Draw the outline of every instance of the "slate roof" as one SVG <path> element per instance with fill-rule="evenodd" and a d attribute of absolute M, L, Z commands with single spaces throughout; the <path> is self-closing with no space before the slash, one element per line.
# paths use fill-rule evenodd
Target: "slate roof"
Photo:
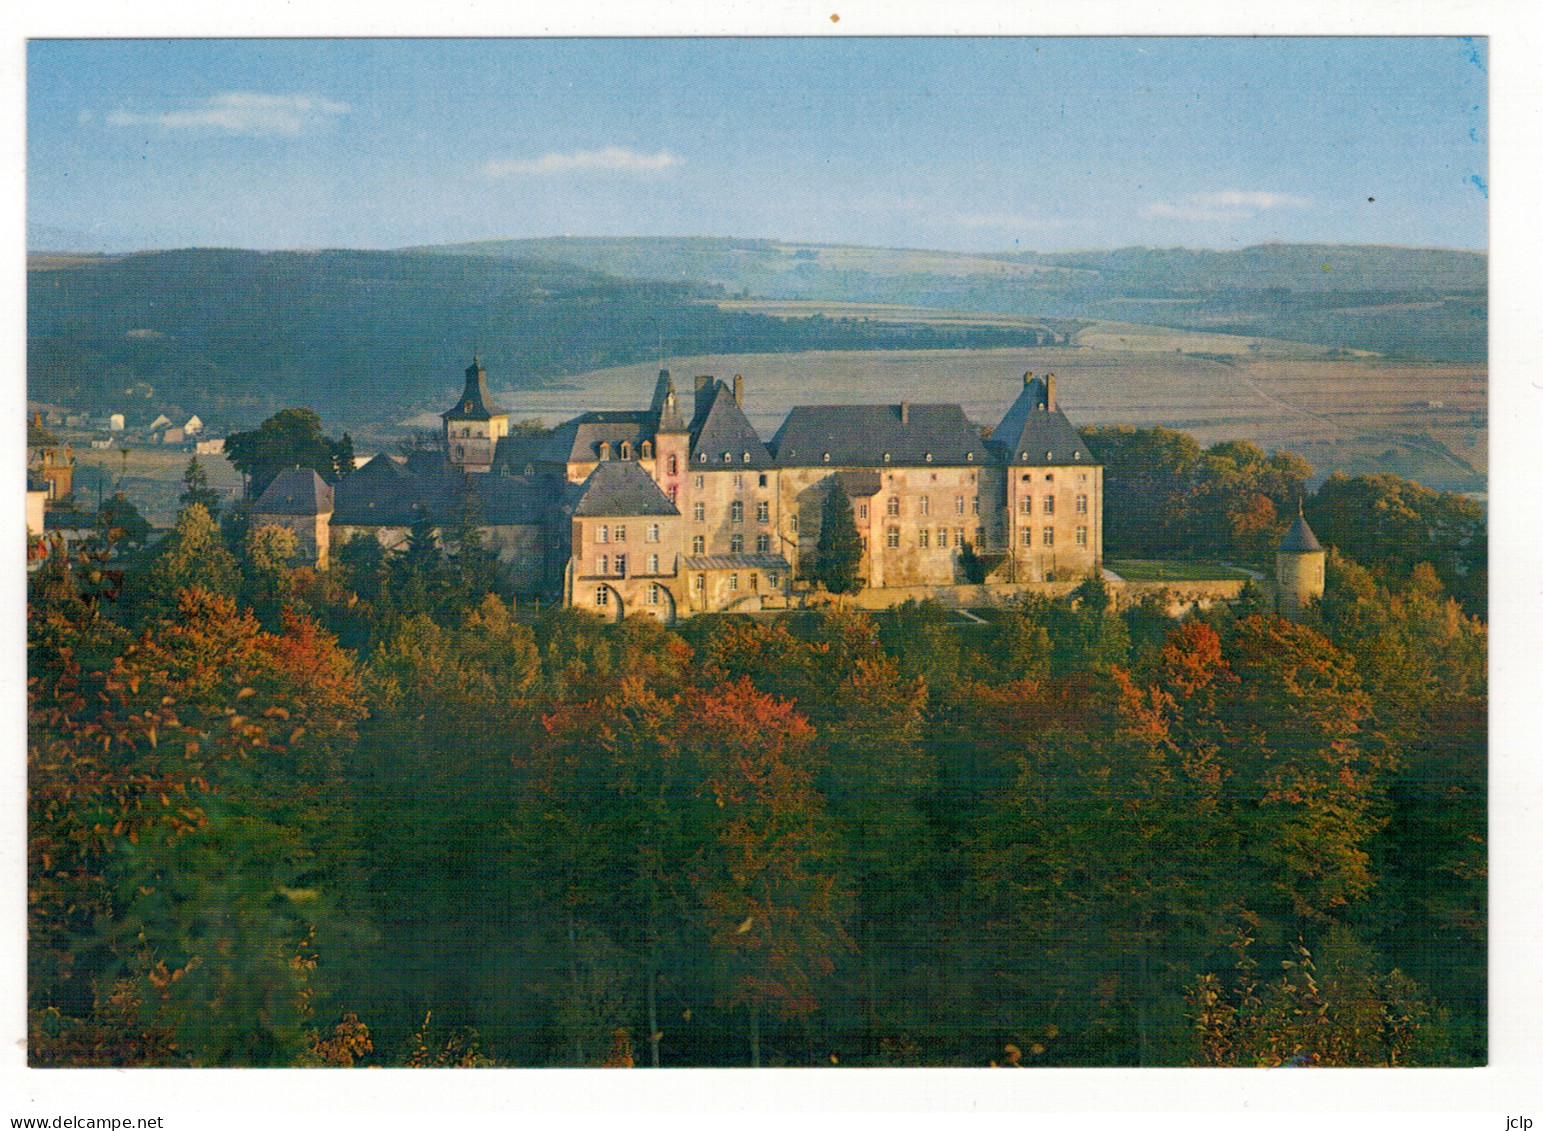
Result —
<path fill-rule="evenodd" d="M 437 474 L 417 474 L 397 463 L 385 453 L 380 453 L 361 468 L 338 482 L 334 490 L 334 508 L 332 522 L 338 525 L 362 525 L 409 526 L 423 516 L 435 517 L 447 512 L 446 500 L 448 476 Z"/>
<path fill-rule="evenodd" d="M 729 554 L 721 555 L 688 556 L 683 559 L 682 566 L 684 570 L 697 571 L 743 569 L 790 570 L 791 566 L 781 554 Z"/>
<path fill-rule="evenodd" d="M 688 429 L 678 409 L 678 399 L 668 370 L 662 369 L 659 374 L 650 408 L 650 412 L 655 416 L 655 433 L 686 433 Z"/>
<path fill-rule="evenodd" d="M 505 415 L 505 411 L 493 402 L 488 392 L 485 371 L 475 357 L 472 364 L 465 372 L 466 384 L 462 396 L 456 405 L 440 415 L 446 420 L 469 420 L 486 421 L 497 415 Z"/>
<path fill-rule="evenodd" d="M 600 444 L 609 442 L 612 459 L 618 458 L 621 443 L 628 440 L 633 446 L 635 459 L 640 451 L 641 442 L 653 438 L 652 413 L 645 411 L 589 411 L 565 423 L 548 435 L 538 451 L 538 458 L 543 461 L 562 463 L 595 461 L 600 459 Z"/>
<path fill-rule="evenodd" d="M 1049 407 L 1046 383 L 1039 377 L 1026 382 L 1021 393 L 992 434 L 987 444 L 1002 460 L 1024 466 L 1055 466 L 1078 463 L 1097 464 L 1096 460 L 1083 442 L 1077 431 L 1059 408 Z"/>
<path fill-rule="evenodd" d="M 635 462 L 614 460 L 600 463 L 585 481 L 570 491 L 570 503 L 575 517 L 603 516 L 678 516 L 679 511 L 648 474 Z"/>
<path fill-rule="evenodd" d="M 491 467 L 491 473 L 495 475 L 504 474 L 522 475 L 527 465 L 534 464 L 543 458 L 543 450 L 552 433 L 517 430 L 498 439 Z"/>
<path fill-rule="evenodd" d="M 814 466 L 828 463 L 836 466 L 881 467 L 887 464 L 910 466 L 928 463 L 951 465 L 986 462 L 990 456 L 975 427 L 958 404 L 848 405 L 794 406 L 771 443 L 780 466 Z"/>
<path fill-rule="evenodd" d="M 1299 514 L 1277 548 L 1282 552 L 1297 553 L 1322 552 L 1324 549 L 1307 523 L 1304 516 Z"/>
<path fill-rule="evenodd" d="M 313 469 L 295 467 L 280 472 L 269 485 L 252 509 L 254 514 L 277 515 L 314 515 L 332 512 L 334 508 L 334 490 Z"/>
<path fill-rule="evenodd" d="M 732 465 L 736 467 L 768 468 L 773 465 L 772 455 L 735 401 L 730 387 L 720 380 L 714 380 L 710 388 L 697 397 L 694 416 L 689 429 L 691 440 L 691 463 L 693 467 L 708 468 Z"/>

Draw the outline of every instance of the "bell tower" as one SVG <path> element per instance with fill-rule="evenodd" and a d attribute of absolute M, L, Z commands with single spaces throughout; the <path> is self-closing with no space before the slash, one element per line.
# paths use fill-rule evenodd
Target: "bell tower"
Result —
<path fill-rule="evenodd" d="M 475 356 L 465 372 L 465 388 L 457 404 L 441 415 L 444 423 L 447 458 L 454 464 L 469 472 L 486 472 L 491 468 L 498 440 L 508 434 L 508 414 L 492 401 L 487 389 L 486 371 Z"/>

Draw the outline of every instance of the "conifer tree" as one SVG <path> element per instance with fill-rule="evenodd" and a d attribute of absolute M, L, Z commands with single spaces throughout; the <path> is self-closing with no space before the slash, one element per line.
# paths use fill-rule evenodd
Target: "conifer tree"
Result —
<path fill-rule="evenodd" d="M 863 550 L 861 539 L 856 527 L 850 502 L 839 480 L 833 478 L 822 508 L 821 529 L 816 552 L 815 577 L 829 592 L 839 595 L 856 592 L 862 585 L 858 570 Z"/>

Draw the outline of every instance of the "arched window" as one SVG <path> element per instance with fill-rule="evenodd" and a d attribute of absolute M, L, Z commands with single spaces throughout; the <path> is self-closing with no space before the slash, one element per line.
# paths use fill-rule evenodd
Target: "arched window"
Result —
<path fill-rule="evenodd" d="M 602 461 L 609 461 L 611 457 L 611 446 L 609 442 L 602 441 L 599 446 L 599 459 Z"/>
<path fill-rule="evenodd" d="M 622 441 L 620 445 L 620 460 L 629 461 L 632 459 L 632 444 L 628 441 Z"/>
<path fill-rule="evenodd" d="M 668 458 L 668 474 L 675 475 L 678 473 L 678 463 L 676 454 L 671 454 Z"/>
<path fill-rule="evenodd" d="M 641 445 L 641 458 L 647 460 L 653 458 L 653 447 L 651 442 L 644 440 Z"/>

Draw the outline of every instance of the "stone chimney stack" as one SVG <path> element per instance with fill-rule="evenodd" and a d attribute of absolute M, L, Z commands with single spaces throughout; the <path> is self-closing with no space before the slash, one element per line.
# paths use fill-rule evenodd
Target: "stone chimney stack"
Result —
<path fill-rule="evenodd" d="M 744 382 L 742 375 L 736 374 L 733 380 L 733 396 L 736 406 L 742 407 Z"/>
<path fill-rule="evenodd" d="M 1052 372 L 1046 375 L 1046 407 L 1048 411 L 1054 411 L 1056 408 L 1056 391 L 1055 376 Z"/>
<path fill-rule="evenodd" d="M 909 403 L 905 401 L 900 402 L 900 418 L 902 425 L 908 425 L 909 421 Z"/>

